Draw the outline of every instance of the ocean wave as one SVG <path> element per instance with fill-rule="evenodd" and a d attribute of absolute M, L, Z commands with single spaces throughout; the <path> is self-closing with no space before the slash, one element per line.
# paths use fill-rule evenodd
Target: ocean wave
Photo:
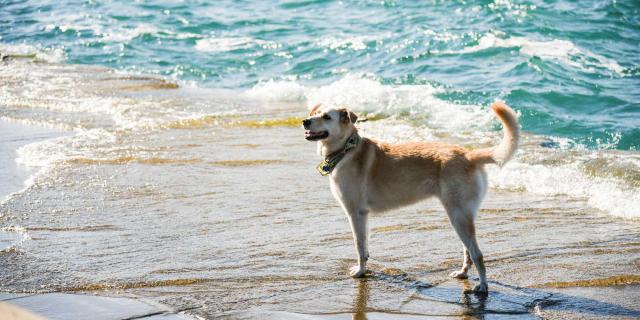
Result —
<path fill-rule="evenodd" d="M 29 61 L 25 63 L 20 62 L 10 63 L 0 70 L 0 75 L 7 86 L 0 87 L 1 101 L 4 108 L 2 116 L 18 121 L 34 123 L 45 123 L 50 126 L 61 127 L 66 129 L 103 127 L 107 126 L 125 130 L 143 130 L 159 126 L 164 122 L 173 121 L 190 116 L 193 112 L 182 110 L 176 110 L 175 104 L 181 98 L 169 99 L 137 96 L 130 94 L 145 91 L 167 91 L 177 89 L 178 85 L 161 77 L 119 72 L 106 68 L 79 65 L 35 63 Z M 29 48 L 27 52 L 34 52 Z"/>
<path fill-rule="evenodd" d="M 433 128 L 445 129 L 454 134 L 468 132 L 470 127 L 480 127 L 486 129 L 491 127 L 493 119 L 484 106 L 457 104 L 437 98 L 436 94 L 444 92 L 444 89 L 430 85 L 384 85 L 377 80 L 363 75 L 347 75 L 341 79 L 325 86 L 313 87 L 304 86 L 294 81 L 271 81 L 259 84 L 246 92 L 250 97 L 272 101 L 296 101 L 305 102 L 309 107 L 318 103 L 331 107 L 347 107 L 355 111 L 368 114 L 380 114 L 413 116 L 418 115 L 421 121 Z"/>
<path fill-rule="evenodd" d="M 502 38 L 493 33 L 489 33 L 480 38 L 477 45 L 467 47 L 461 50 L 443 51 L 439 53 L 452 54 L 462 54 L 478 52 L 492 48 L 519 48 L 520 53 L 527 56 L 534 56 L 543 59 L 559 61 L 570 66 L 586 72 L 595 73 L 599 69 L 605 69 L 610 71 L 619 76 L 625 76 L 625 69 L 614 60 L 578 47 L 573 42 L 566 40 L 555 39 L 547 41 L 538 41 L 529 39 L 525 37 L 514 37 Z"/>
<path fill-rule="evenodd" d="M 591 206 L 604 211 L 612 215 L 627 218 L 640 218 L 640 189 L 613 177 L 594 177 L 585 171 L 585 164 L 581 161 L 576 159 L 567 164 L 554 166 L 554 165 L 531 164 L 516 160 L 508 164 L 501 169 L 494 166 L 489 167 L 490 185 L 495 188 L 524 190 L 531 193 L 543 195 L 565 195 L 585 200 Z M 608 175 L 608 168 L 601 168 L 601 175 Z M 617 161 L 625 161 L 624 156 Z"/>
<path fill-rule="evenodd" d="M 320 39 L 317 43 L 318 46 L 325 47 L 332 50 L 342 50 L 349 49 L 354 51 L 358 51 L 366 49 L 368 45 L 367 43 L 374 41 L 378 41 L 378 37 L 370 36 L 353 36 L 349 37 L 327 37 Z"/>
<path fill-rule="evenodd" d="M 271 80 L 266 82 L 261 82 L 246 92 L 247 95 L 252 98 L 268 101 L 282 101 L 286 102 L 297 101 L 306 101 L 306 88 L 302 85 L 294 81 L 275 81 Z"/>
<path fill-rule="evenodd" d="M 86 41 L 89 43 L 105 42 L 126 43 L 136 38 L 146 35 L 150 35 L 154 37 L 161 38 L 175 39 L 179 40 L 204 38 L 204 35 L 187 32 L 177 32 L 167 29 L 161 29 L 149 24 L 139 24 L 133 27 L 115 26 L 110 27 L 103 25 L 98 21 L 80 21 L 67 19 L 68 21 L 61 21 L 54 23 L 49 23 L 41 29 L 46 32 L 51 32 L 57 30 L 63 33 L 73 32 L 79 35 L 84 34 L 90 34 L 95 37 Z"/>
<path fill-rule="evenodd" d="M 253 48 L 251 47 L 259 46 L 265 49 L 277 49 L 280 45 L 272 41 L 268 41 L 250 38 L 248 37 L 218 37 L 216 38 L 209 38 L 201 39 L 196 41 L 195 49 L 199 51 L 208 52 L 221 52 Z"/>
<path fill-rule="evenodd" d="M 57 30 L 63 33 L 73 32 L 79 35 L 83 34 L 95 36 L 90 40 L 85 40 L 89 42 L 107 42 L 126 43 L 134 39 L 144 35 L 157 35 L 162 32 L 160 29 L 150 24 L 142 23 L 132 26 L 109 26 L 99 19 L 89 18 L 73 15 L 65 15 L 47 24 L 41 29 L 46 32 L 51 32 Z"/>
<path fill-rule="evenodd" d="M 32 143 L 21 147 L 16 152 L 16 162 L 30 169 L 35 172 L 25 183 L 25 190 L 35 184 L 38 177 L 45 176 L 54 168 L 56 164 L 75 157 L 95 157 L 97 152 L 102 148 L 106 148 L 114 144 L 116 140 L 116 136 L 112 133 L 103 129 L 77 129 L 74 135 L 63 136 Z"/>
<path fill-rule="evenodd" d="M 122 42 L 127 42 L 131 40 L 146 34 L 156 34 L 158 31 L 158 29 L 152 25 L 146 24 L 141 24 L 131 28 L 124 28 L 117 30 L 109 31 L 101 33 L 102 39 L 103 41 Z"/>

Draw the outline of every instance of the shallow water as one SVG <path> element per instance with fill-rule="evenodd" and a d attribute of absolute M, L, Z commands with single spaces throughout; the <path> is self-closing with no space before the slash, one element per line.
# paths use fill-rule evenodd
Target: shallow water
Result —
<path fill-rule="evenodd" d="M 0 15 L 13 29 L 0 29 L 0 123 L 24 144 L 2 140 L 2 175 L 13 182 L 2 186 L 0 209 L 0 290 L 13 292 L 75 292 L 142 296 L 205 318 L 375 319 L 465 316 L 471 318 L 534 317 L 557 318 L 640 317 L 640 155 L 637 151 L 638 61 L 635 51 L 637 8 L 616 3 L 579 7 L 567 2 L 516 4 L 506 1 L 428 5 L 354 3 L 346 5 L 312 0 L 307 3 L 284 3 L 262 13 L 272 18 L 261 20 L 243 13 L 244 5 L 233 2 L 226 11 L 207 4 L 67 4 L 4 3 Z M 499 96 L 520 111 L 524 133 L 521 150 L 505 168 L 488 167 L 492 188 L 480 214 L 478 232 L 492 291 L 487 299 L 464 293 L 475 281 L 450 280 L 446 275 L 461 264 L 461 246 L 437 200 L 371 217 L 371 275 L 365 281 L 347 278 L 348 267 L 356 262 L 347 220 L 330 194 L 326 179 L 317 175 L 315 145 L 305 141 L 299 123 L 314 102 L 351 106 L 365 121 L 357 124 L 364 136 L 389 141 L 438 140 L 476 147 L 497 144 L 499 125 L 485 106 Z M 319 12 L 341 12 L 354 13 L 348 22 L 334 14 L 328 22 L 316 17 Z M 601 22 L 602 34 L 585 29 L 586 17 Z M 383 25 L 380 37 L 367 38 L 376 25 Z M 613 33 L 624 39 L 606 46 Z M 214 15 L 221 25 L 207 25 Z"/>
<path fill-rule="evenodd" d="M 17 91 L 3 112 L 14 120 L 21 117 L 33 123 L 49 123 L 53 117 L 70 133 L 18 148 L 18 164 L 35 172 L 32 184 L 23 192 L 14 194 L 0 205 L 4 235 L 19 235 L 21 240 L 0 253 L 1 289 L 13 292 L 95 292 L 108 295 L 131 294 L 155 299 L 179 310 L 206 317 L 249 318 L 348 318 L 353 314 L 377 319 L 393 314 L 399 317 L 465 315 L 470 317 L 563 315 L 637 317 L 639 300 L 640 226 L 637 221 L 619 218 L 593 207 L 589 198 L 526 191 L 506 183 L 524 168 L 554 168 L 594 158 L 590 151 L 550 151 L 538 144 L 539 138 L 527 135 L 522 151 L 513 164 L 500 171 L 491 169 L 492 183 L 496 186 L 485 201 L 478 224 L 480 244 L 485 254 L 493 291 L 486 301 L 463 292 L 474 283 L 449 280 L 447 274 L 461 263 L 461 246 L 437 200 L 375 216 L 371 219 L 372 276 L 360 282 L 347 277 L 348 267 L 355 262 L 350 232 L 345 218 L 326 186 L 327 180 L 315 173 L 315 145 L 305 141 L 295 119 L 305 116 L 304 106 L 261 101 L 214 90 L 156 88 L 160 80 L 134 78 L 94 67 L 35 63 L 28 60 L 8 63 L 13 71 L 2 76 L 32 84 L 32 90 Z M 388 140 L 437 136 L 439 140 L 460 141 L 477 137 L 472 145 L 492 143 L 500 137 L 495 133 L 460 132 L 455 135 L 440 135 L 437 127 L 412 136 L 419 126 L 400 131 L 395 118 L 359 123 L 363 134 Z M 633 285 L 610 294 L 619 298 L 613 301 L 587 294 L 604 286 Z M 74 87 L 52 88 L 40 85 L 54 73 Z M 615 159 L 619 154 L 602 152 L 597 159 Z M 50 103 L 64 94 L 69 104 Z M 93 107 L 79 111 L 75 110 L 89 100 Z M 564 287 L 587 290 L 565 294 Z M 594 306 L 587 312 L 576 305 Z"/>

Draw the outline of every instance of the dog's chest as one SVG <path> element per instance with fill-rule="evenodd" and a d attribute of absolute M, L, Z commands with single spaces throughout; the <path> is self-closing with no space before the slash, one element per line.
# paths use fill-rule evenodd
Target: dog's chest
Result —
<path fill-rule="evenodd" d="M 329 179 L 330 189 L 335 199 L 345 206 L 356 205 L 362 205 L 361 202 L 364 194 L 362 177 L 354 174 L 353 170 L 348 170 L 351 168 L 338 166 L 330 176 Z"/>
<path fill-rule="evenodd" d="M 332 174 L 329 179 L 330 189 L 335 199 L 342 203 L 345 196 L 349 194 L 350 187 L 349 184 L 344 181 L 339 177 L 335 178 Z"/>

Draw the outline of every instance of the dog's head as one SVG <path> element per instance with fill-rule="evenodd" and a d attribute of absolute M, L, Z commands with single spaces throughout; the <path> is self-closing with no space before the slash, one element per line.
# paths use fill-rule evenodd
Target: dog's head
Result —
<path fill-rule="evenodd" d="M 305 129 L 305 138 L 310 141 L 318 141 L 329 142 L 341 139 L 352 134 L 357 117 L 354 113 L 345 108 L 335 108 L 325 109 L 319 104 L 312 108 L 309 117 L 302 121 Z"/>

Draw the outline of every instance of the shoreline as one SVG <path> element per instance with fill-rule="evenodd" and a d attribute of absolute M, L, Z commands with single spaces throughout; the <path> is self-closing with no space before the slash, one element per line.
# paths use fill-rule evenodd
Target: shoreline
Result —
<path fill-rule="evenodd" d="M 15 195 L 23 191 L 28 187 L 26 182 L 38 172 L 32 168 L 28 168 L 17 163 L 17 152 L 20 148 L 29 144 L 38 142 L 64 135 L 64 131 L 50 128 L 28 125 L 19 123 L 0 117 L 0 169 L 0 182 L 0 205 L 10 200 Z M 28 238 L 24 229 L 18 226 L 0 226 L 0 252 L 9 250 Z M 2 215 L 0 212 L 0 219 Z"/>
<path fill-rule="evenodd" d="M 0 181 L 4 182 L 0 187 L 0 203 L 3 203 L 9 199 L 11 195 L 22 190 L 26 187 L 25 183 L 36 173 L 36 171 L 18 164 L 16 161 L 17 157 L 17 150 L 26 145 L 58 137 L 65 134 L 64 130 L 33 125 L 24 124 L 1 117 L 0 118 L 0 167 L 4 168 L 0 173 Z"/>

